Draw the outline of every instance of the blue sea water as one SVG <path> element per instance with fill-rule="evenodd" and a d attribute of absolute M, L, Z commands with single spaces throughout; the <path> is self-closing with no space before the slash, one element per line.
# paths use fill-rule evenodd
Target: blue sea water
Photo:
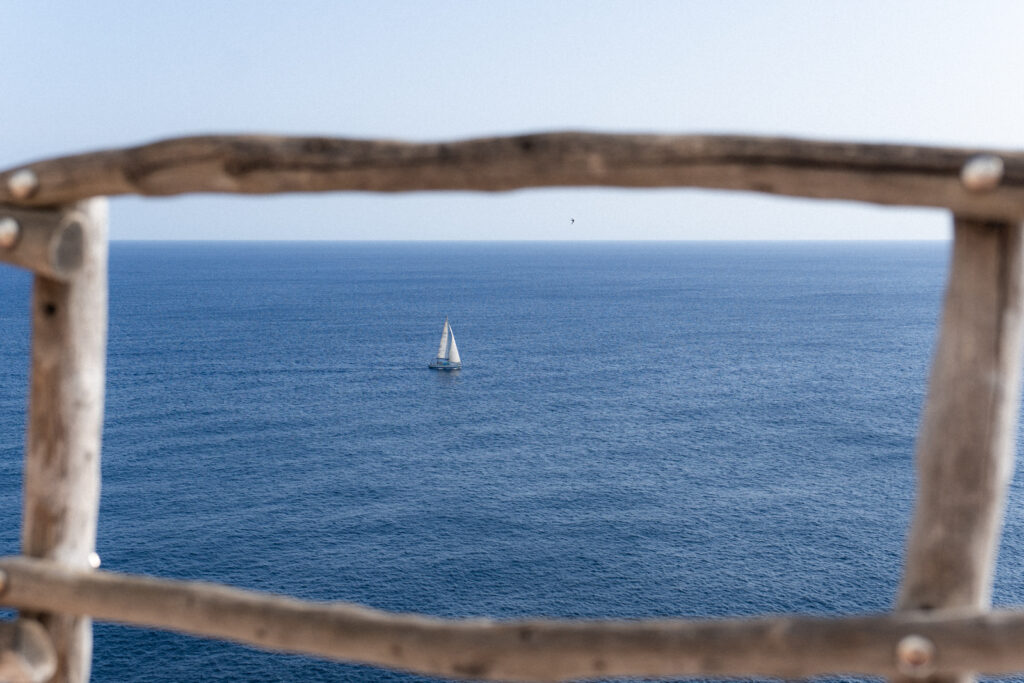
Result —
<path fill-rule="evenodd" d="M 912 450 L 944 283 L 949 245 L 938 243 L 320 243 L 113 243 L 111 254 L 110 327 L 99 551 L 106 569 L 179 578 L 199 578 L 312 599 L 354 601 L 385 609 L 451 616 L 663 617 L 798 612 L 834 614 L 887 610 L 894 599 L 913 494 Z M 412 681 L 416 676 L 99 623 L 95 640 L 94 681 Z M 5 268 L 0 271 L 0 504 L 7 523 L 0 531 L 0 553 L 17 553 L 28 339 L 29 276 Z M 1019 484 L 1014 482 L 995 596 L 1000 605 L 1024 602 L 1024 532 Z M 465 366 L 455 374 L 428 370 L 446 314 L 452 322 Z"/>

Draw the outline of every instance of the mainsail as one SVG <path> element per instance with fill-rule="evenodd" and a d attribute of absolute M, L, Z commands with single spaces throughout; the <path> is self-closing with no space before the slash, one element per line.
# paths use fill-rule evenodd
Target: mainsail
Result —
<path fill-rule="evenodd" d="M 442 359 L 447 359 L 447 347 L 450 329 L 450 325 L 447 317 L 446 317 L 437 355 L 437 358 Z"/>

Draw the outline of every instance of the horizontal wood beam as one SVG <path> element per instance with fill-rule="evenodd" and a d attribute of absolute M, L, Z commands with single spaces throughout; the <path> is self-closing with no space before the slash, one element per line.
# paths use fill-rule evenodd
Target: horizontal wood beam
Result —
<path fill-rule="evenodd" d="M 889 676 L 974 671 L 996 675 L 1024 672 L 1024 612 L 977 613 L 940 611 L 836 618 L 789 616 L 712 620 L 589 621 L 525 620 L 521 621 L 453 620 L 390 613 L 346 603 L 314 603 L 199 582 L 186 582 L 67 568 L 49 561 L 19 557 L 0 560 L 5 579 L 0 604 L 25 609 L 89 615 L 97 619 L 235 641 L 263 648 L 350 661 L 441 677 L 533 681 L 554 681 L 625 676 L 650 677 L 716 676 L 798 678 L 830 674 Z"/>
<path fill-rule="evenodd" d="M 92 196 L 133 194 L 159 196 L 198 192 L 262 194 L 287 192 L 460 190 L 501 191 L 544 186 L 689 187 L 751 191 L 782 195 L 952 209 L 957 215 L 1014 219 L 1024 216 L 1024 152 L 831 142 L 782 138 L 702 135 L 690 136 L 610 134 L 561 132 L 431 143 L 329 138 L 215 135 L 172 139 L 129 148 L 107 150 L 34 162 L 0 173 L 0 203 L 36 206 L 65 203 Z"/>
<path fill-rule="evenodd" d="M 34 620 L 19 619 L 17 620 L 0 622 L 0 679 L 6 683 L 42 683 L 49 680 L 56 670 L 57 660 L 54 647 L 44 627 Z"/>

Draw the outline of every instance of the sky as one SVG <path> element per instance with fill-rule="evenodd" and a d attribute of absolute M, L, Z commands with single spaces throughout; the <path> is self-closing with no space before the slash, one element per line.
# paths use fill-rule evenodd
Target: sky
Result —
<path fill-rule="evenodd" d="M 595 0 L 482 2 L 202 1 L 149 2 L 9 0 L 0 19 L 0 90 L 7 104 L 0 112 L 0 169 L 52 156 L 203 133 L 257 133 L 430 140 L 562 130 L 683 134 L 714 133 L 793 136 L 805 138 L 1024 149 L 1024 3 L 1013 1 L 850 0 L 614 2 Z M 939 210 L 903 209 L 691 189 L 628 190 L 559 188 L 498 193 L 308 194 L 253 198 L 215 195 L 111 199 L 111 238 L 177 240 L 664 240 L 949 239 L 950 218 Z"/>

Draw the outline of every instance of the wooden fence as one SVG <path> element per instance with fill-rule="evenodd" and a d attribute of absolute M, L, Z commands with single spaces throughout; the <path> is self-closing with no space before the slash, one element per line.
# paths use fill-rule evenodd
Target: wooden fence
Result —
<path fill-rule="evenodd" d="M 1018 152 L 839 143 L 733 136 L 673 136 L 554 133 L 427 144 L 336 139 L 239 136 L 194 137 L 41 161 L 0 173 L 0 261 L 33 270 L 31 378 L 24 483 L 22 556 L 0 559 L 0 604 L 21 610 L 18 620 L 0 623 L 0 679 L 15 681 L 85 681 L 89 678 L 92 618 L 242 642 L 252 645 L 446 677 L 503 680 L 548 681 L 621 676 L 670 677 L 794 677 L 847 674 L 968 682 L 974 674 L 1024 673 L 1024 611 L 990 611 L 990 591 L 1008 484 L 1012 474 L 1015 427 L 1019 408 L 1024 200 L 1024 154 Z M 531 621 L 450 620 L 382 612 L 358 605 L 313 603 L 204 583 L 166 580 L 100 571 L 95 551 L 107 317 L 107 195 L 169 195 L 193 192 L 267 193 L 325 191 L 505 190 L 541 186 L 698 187 L 949 209 L 953 216 L 954 246 L 941 327 L 916 449 L 918 488 L 899 599 L 892 613 L 830 618 L 793 615 L 721 620 Z"/>

